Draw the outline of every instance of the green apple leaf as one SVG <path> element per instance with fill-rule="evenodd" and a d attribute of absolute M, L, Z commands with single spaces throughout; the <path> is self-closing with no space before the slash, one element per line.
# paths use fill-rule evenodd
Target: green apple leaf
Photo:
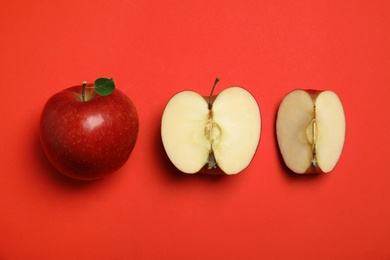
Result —
<path fill-rule="evenodd" d="M 115 88 L 115 84 L 112 78 L 99 78 L 95 80 L 94 84 L 94 88 L 99 95 L 103 96 L 107 96 L 111 94 L 114 90 Z"/>

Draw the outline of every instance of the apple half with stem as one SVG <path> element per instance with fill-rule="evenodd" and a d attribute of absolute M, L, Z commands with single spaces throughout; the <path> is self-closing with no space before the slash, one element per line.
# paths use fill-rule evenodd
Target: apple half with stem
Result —
<path fill-rule="evenodd" d="M 281 154 L 286 165 L 294 172 L 299 174 L 310 173 L 326 173 L 332 171 L 339 159 L 344 145 L 346 126 L 345 116 L 342 104 L 337 95 L 333 92 L 328 90 L 324 91 L 314 90 L 293 90 L 285 96 L 279 107 L 276 123 L 276 131 L 277 139 Z"/>
<path fill-rule="evenodd" d="M 113 79 L 99 78 L 92 84 L 84 84 L 68 88 L 53 95 L 46 103 L 41 114 L 40 125 L 40 138 L 45 154 L 54 167 L 64 175 L 81 180 L 94 180 L 102 178 L 112 173 L 122 167 L 128 159 L 135 145 L 138 135 L 139 121 L 136 109 L 133 103 L 124 93 L 116 89 Z"/>
<path fill-rule="evenodd" d="M 162 117 L 161 133 L 163 145 L 170 160 L 181 172 L 191 174 L 199 172 L 203 173 L 232 175 L 240 172 L 248 166 L 255 154 L 259 143 L 261 130 L 261 117 L 259 107 L 254 97 L 246 90 L 240 87 L 233 87 L 225 89 L 216 96 L 212 96 L 215 86 L 219 79 L 216 80 L 209 96 L 204 97 L 193 91 L 182 91 L 173 96 L 167 104 Z"/>

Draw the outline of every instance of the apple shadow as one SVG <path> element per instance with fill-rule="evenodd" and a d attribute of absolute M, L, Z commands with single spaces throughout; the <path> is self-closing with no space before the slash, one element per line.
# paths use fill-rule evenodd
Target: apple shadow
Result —
<path fill-rule="evenodd" d="M 36 161 L 38 161 L 41 167 L 40 174 L 45 175 L 50 181 L 62 186 L 68 189 L 79 189 L 87 186 L 91 186 L 94 183 L 99 182 L 99 180 L 93 181 L 86 181 L 74 179 L 66 176 L 62 174 L 56 169 L 52 165 L 46 156 L 46 155 L 41 144 L 39 134 L 35 135 L 34 145 L 35 151 L 34 153 L 36 157 Z"/>

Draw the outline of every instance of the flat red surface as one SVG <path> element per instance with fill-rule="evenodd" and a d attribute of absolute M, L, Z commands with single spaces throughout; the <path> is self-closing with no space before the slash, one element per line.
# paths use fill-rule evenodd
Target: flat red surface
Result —
<path fill-rule="evenodd" d="M 390 34 L 390 1 L 198 1 L 17 1 L 5 0 L 0 3 L 0 72 L 2 88 L 0 98 L 0 259 L 390 259 L 390 168 L 389 164 Z M 41 109 L 51 95 L 67 87 L 102 76 L 114 78 L 118 87 L 130 97 L 137 107 L 140 119 L 140 134 L 135 148 L 129 160 L 119 172 L 101 181 L 84 183 L 63 177 L 54 170 L 43 153 L 38 138 L 38 125 Z M 160 121 L 165 106 L 170 97 L 185 88 L 207 95 L 216 77 L 221 77 L 216 92 L 236 84 L 248 89 L 256 98 L 261 108 L 263 123 L 260 145 L 251 165 L 242 173 L 230 177 L 182 174 L 171 165 L 163 149 L 160 136 Z M 284 95 L 296 88 L 331 89 L 338 94 L 344 105 L 347 123 L 346 141 L 340 160 L 332 173 L 314 176 L 295 176 L 287 170 L 280 157 L 275 136 L 275 121 L 277 109 Z"/>

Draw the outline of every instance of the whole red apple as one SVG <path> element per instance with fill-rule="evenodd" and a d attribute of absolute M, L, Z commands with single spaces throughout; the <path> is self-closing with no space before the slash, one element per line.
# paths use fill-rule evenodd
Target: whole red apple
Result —
<path fill-rule="evenodd" d="M 49 160 L 56 169 L 63 174 L 76 179 L 87 180 L 96 180 L 104 177 L 120 168 L 128 159 L 136 143 L 139 127 L 139 121 L 136 109 L 131 100 L 122 92 L 115 88 L 113 80 L 100 78 L 93 84 L 85 84 L 68 88 L 52 96 L 47 102 L 42 111 L 40 122 L 40 137 L 43 148 Z"/>

